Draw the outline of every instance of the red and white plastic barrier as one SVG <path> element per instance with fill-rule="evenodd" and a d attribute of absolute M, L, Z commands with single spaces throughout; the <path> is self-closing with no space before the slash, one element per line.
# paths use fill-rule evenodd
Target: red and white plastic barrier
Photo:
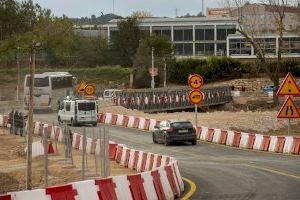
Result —
<path fill-rule="evenodd" d="M 73 199 L 79 200 L 118 199 L 129 199 L 127 200 L 142 199 L 156 200 L 163 199 L 174 199 L 179 197 L 184 190 L 183 182 L 178 169 L 177 161 L 172 157 L 155 154 L 128 148 L 122 144 L 117 144 L 110 142 L 109 146 L 110 154 L 110 158 L 124 167 L 137 170 L 140 174 L 118 176 L 112 177 L 106 179 L 82 181 L 67 184 L 67 185 L 51 187 L 29 191 L 12 192 L 3 196 L 0 195 L 0 200 L 8 199 L 15 200 L 50 200 Z M 60 127 L 53 126 L 48 124 L 39 123 L 35 123 L 36 134 L 40 134 L 42 128 L 48 128 L 50 133 L 49 137 L 56 140 L 64 137 Z M 100 143 L 99 138 L 97 141 L 87 137 L 87 153 L 91 154 L 100 152 Z M 83 143 L 83 136 L 74 132 L 72 147 L 77 150 L 81 150 Z M 33 151 L 33 155 L 44 155 L 44 149 L 41 141 L 34 142 Z M 117 120 L 118 116 L 116 119 L 117 124 L 121 124 L 121 119 Z M 151 121 L 149 119 L 149 126 Z"/>
<path fill-rule="evenodd" d="M 259 134 L 240 132 L 229 130 L 223 130 L 206 127 L 202 126 L 200 127 L 195 127 L 197 135 L 197 139 L 208 142 L 240 148 L 251 149 L 262 151 L 291 154 L 299 154 L 300 148 L 300 138 L 295 136 L 271 136 Z M 153 131 L 155 126 L 158 125 L 159 121 L 154 119 L 149 119 L 142 117 L 128 116 L 120 115 L 116 115 L 109 113 L 100 114 L 100 123 L 113 124 L 125 127 L 131 128 L 135 128 L 143 130 Z M 115 123 L 113 119 L 115 115 Z M 151 163 L 147 163 L 147 165 Z"/>

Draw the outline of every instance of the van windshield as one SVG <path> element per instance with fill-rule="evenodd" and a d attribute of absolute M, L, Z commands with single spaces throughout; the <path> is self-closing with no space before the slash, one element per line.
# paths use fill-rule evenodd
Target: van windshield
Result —
<path fill-rule="evenodd" d="M 95 102 L 85 102 L 81 103 L 78 103 L 78 110 L 81 111 L 88 111 L 95 110 L 96 107 Z"/>

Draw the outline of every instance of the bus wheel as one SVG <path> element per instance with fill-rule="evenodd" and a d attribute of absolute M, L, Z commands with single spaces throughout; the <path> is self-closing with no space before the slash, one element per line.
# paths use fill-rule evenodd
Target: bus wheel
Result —
<path fill-rule="evenodd" d="M 61 117 L 58 117 L 58 121 L 59 125 L 62 123 L 61 119 L 59 118 Z"/>
<path fill-rule="evenodd" d="M 92 126 L 96 127 L 97 126 L 97 122 L 95 123 L 93 123 Z"/>

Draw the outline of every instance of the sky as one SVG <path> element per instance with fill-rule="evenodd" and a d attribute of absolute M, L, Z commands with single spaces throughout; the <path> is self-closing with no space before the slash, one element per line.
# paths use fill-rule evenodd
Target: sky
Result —
<path fill-rule="evenodd" d="M 60 16 L 64 14 L 70 17 L 89 17 L 93 14 L 99 17 L 101 12 L 105 13 L 103 14 L 113 13 L 113 3 L 114 1 L 115 14 L 120 15 L 124 17 L 132 14 L 132 12 L 140 10 L 147 11 L 151 12 L 153 16 L 158 16 L 175 17 L 175 11 L 176 7 L 178 10 L 177 12 L 179 17 L 187 13 L 194 14 L 198 14 L 202 9 L 202 0 L 33 0 L 34 3 L 37 3 L 44 8 L 51 9 L 55 16 Z M 210 7 L 221 7 L 220 0 L 204 0 L 205 2 L 204 8 Z"/>

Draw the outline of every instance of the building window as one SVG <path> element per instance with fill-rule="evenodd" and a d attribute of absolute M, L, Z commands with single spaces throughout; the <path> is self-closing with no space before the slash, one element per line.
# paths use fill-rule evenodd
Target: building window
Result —
<path fill-rule="evenodd" d="M 199 56 L 214 55 L 214 43 L 196 43 L 195 46 L 195 53 L 198 57 Z"/>
<path fill-rule="evenodd" d="M 165 37 L 171 40 L 171 27 L 169 26 L 157 26 L 152 28 L 152 32 L 158 36 L 163 37 Z"/>
<path fill-rule="evenodd" d="M 235 27 L 229 26 L 217 26 L 217 40 L 226 40 L 227 36 L 230 34 L 234 34 L 236 31 Z"/>
<path fill-rule="evenodd" d="M 270 55 L 276 55 L 276 39 L 274 38 L 257 38 L 254 40 L 258 45 L 259 43 L 260 49 L 265 53 L 263 54 Z M 256 50 L 254 53 L 256 54 Z"/>
<path fill-rule="evenodd" d="M 244 39 L 230 39 L 229 42 L 229 55 L 251 55 L 251 44 Z"/>
<path fill-rule="evenodd" d="M 192 27 L 174 27 L 174 41 L 193 41 L 193 31 Z"/>
<path fill-rule="evenodd" d="M 195 29 L 195 40 L 198 41 L 213 41 L 214 39 L 214 26 L 196 26 Z"/>
<path fill-rule="evenodd" d="M 191 43 L 179 43 L 175 44 L 175 54 L 179 56 L 192 56 L 193 54 L 193 44 Z"/>
<path fill-rule="evenodd" d="M 283 54 L 300 54 L 300 37 L 293 37 L 291 38 L 283 38 L 283 42 L 282 51 Z"/>
<path fill-rule="evenodd" d="M 220 56 L 225 56 L 226 54 L 226 43 L 218 43 L 217 46 L 217 55 Z"/>

